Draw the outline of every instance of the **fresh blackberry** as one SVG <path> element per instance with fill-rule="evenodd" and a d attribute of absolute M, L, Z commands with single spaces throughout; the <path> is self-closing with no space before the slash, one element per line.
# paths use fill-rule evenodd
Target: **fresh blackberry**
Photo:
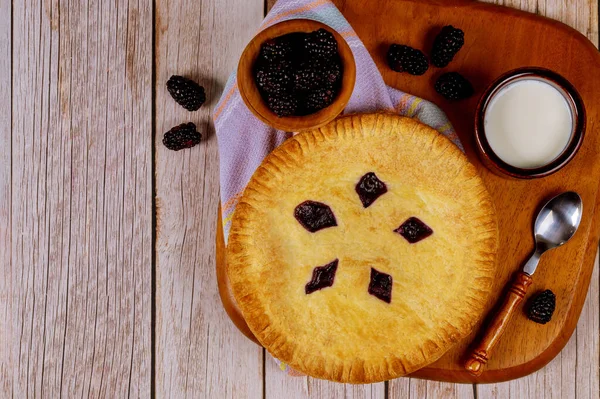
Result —
<path fill-rule="evenodd" d="M 335 98 L 336 94 L 337 94 L 333 88 L 322 88 L 311 92 L 306 96 L 305 101 L 305 108 L 308 113 L 313 113 L 325 108 L 331 104 Z"/>
<path fill-rule="evenodd" d="M 461 100 L 469 97 L 474 94 L 474 89 L 469 81 L 457 72 L 450 72 L 441 75 L 435 83 L 435 90 L 444 97 L 449 100 Z"/>
<path fill-rule="evenodd" d="M 197 111 L 200 107 L 206 100 L 204 88 L 195 82 L 181 76 L 174 75 L 169 78 L 166 85 L 168 91 L 175 101 L 189 111 Z"/>
<path fill-rule="evenodd" d="M 541 324 L 545 324 L 551 320 L 554 310 L 555 310 L 556 300 L 555 294 L 550 290 L 545 290 L 537 295 L 531 300 L 527 315 L 529 319 L 537 323 Z"/>
<path fill-rule="evenodd" d="M 328 58 L 338 55 L 337 48 L 337 42 L 332 33 L 322 28 L 306 35 L 304 43 L 306 51 L 309 57 Z"/>
<path fill-rule="evenodd" d="M 260 63 L 256 66 L 255 75 L 255 80 L 258 86 L 264 93 L 275 94 L 281 93 L 290 89 L 293 81 L 293 69 L 291 65 L 288 61 L 282 60 L 278 62 L 266 63 Z"/>
<path fill-rule="evenodd" d="M 281 117 L 293 115 L 306 115 L 324 108 L 332 103 L 339 89 L 342 76 L 342 65 L 338 50 L 337 42 L 334 36 L 329 30 L 320 29 L 311 33 L 297 32 L 271 39 L 262 44 L 259 56 L 255 64 L 253 73 L 256 84 L 265 103 L 271 111 Z"/>
<path fill-rule="evenodd" d="M 285 93 L 280 93 L 266 96 L 266 101 L 268 106 L 270 110 L 280 117 L 290 116 L 297 114 L 298 110 L 298 101 L 296 97 L 292 95 Z"/>
<path fill-rule="evenodd" d="M 299 91 L 312 91 L 325 86 L 332 87 L 338 84 L 342 75 L 342 69 L 339 57 L 336 57 L 326 60 L 317 59 L 304 62 L 296 71 L 294 75 L 294 90 Z"/>
<path fill-rule="evenodd" d="M 431 56 L 432 63 L 437 67 L 442 68 L 448 65 L 464 44 L 464 33 L 461 29 L 455 28 L 449 25 L 442 28 L 441 32 L 437 36 L 434 41 Z"/>
<path fill-rule="evenodd" d="M 429 64 L 426 56 L 420 50 L 404 45 L 392 44 L 387 53 L 387 61 L 390 68 L 397 72 L 406 72 L 412 75 L 423 75 L 428 70 Z"/>
<path fill-rule="evenodd" d="M 261 45 L 260 53 L 259 55 L 263 60 L 272 62 L 281 60 L 288 59 L 292 56 L 293 48 L 289 40 L 285 40 L 281 38 L 275 38 L 267 41 Z"/>
<path fill-rule="evenodd" d="M 164 134 L 163 143 L 168 149 L 176 151 L 193 147 L 199 143 L 202 136 L 196 129 L 195 124 L 190 122 L 179 125 L 173 128 Z"/>

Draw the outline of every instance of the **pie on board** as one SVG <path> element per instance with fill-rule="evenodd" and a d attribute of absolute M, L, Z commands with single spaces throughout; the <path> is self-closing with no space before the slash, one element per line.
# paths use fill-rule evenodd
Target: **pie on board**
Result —
<path fill-rule="evenodd" d="M 495 212 L 490 196 L 475 168 L 453 143 L 433 129 L 409 118 L 386 114 L 364 114 L 342 117 L 319 129 L 303 132 L 289 139 L 267 156 L 253 176 L 237 206 L 231 225 L 227 251 L 227 272 L 235 299 L 249 327 L 262 345 L 274 356 L 294 368 L 311 376 L 340 382 L 371 383 L 406 375 L 437 360 L 454 344 L 469 333 L 482 315 L 495 274 L 495 258 L 498 236 Z"/>

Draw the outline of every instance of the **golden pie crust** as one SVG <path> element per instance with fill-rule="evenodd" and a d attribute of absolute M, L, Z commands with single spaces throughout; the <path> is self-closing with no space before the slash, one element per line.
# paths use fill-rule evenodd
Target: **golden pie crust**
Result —
<path fill-rule="evenodd" d="M 248 325 L 261 344 L 274 356 L 294 368 L 311 376 L 341 382 L 368 383 L 386 380 L 408 374 L 436 360 L 460 339 L 469 334 L 482 314 L 495 274 L 495 257 L 497 246 L 497 225 L 494 208 L 489 195 L 475 168 L 454 144 L 431 128 L 408 118 L 385 114 L 366 114 L 343 117 L 319 129 L 301 133 L 285 142 L 268 156 L 254 174 L 237 206 L 230 231 L 227 255 L 227 271 L 235 298 Z M 294 218 L 295 207 L 307 200 L 328 204 L 335 216 L 338 225 L 311 233 Z M 365 209 L 354 187 L 367 172 L 374 172 L 389 190 Z M 410 217 L 417 217 L 432 229 L 434 234 L 412 245 L 394 230 Z M 306 295 L 305 286 L 311 279 L 315 267 L 325 265 L 339 259 L 333 285 Z M 387 303 L 368 292 L 372 267 L 393 277 L 391 302 Z"/>

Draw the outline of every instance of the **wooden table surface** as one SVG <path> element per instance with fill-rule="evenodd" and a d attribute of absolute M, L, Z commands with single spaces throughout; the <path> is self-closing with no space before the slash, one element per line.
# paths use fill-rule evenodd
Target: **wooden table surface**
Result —
<path fill-rule="evenodd" d="M 284 375 L 265 352 L 238 333 L 222 309 L 216 286 L 214 239 L 219 193 L 217 144 L 210 116 L 226 81 L 247 41 L 253 36 L 271 2 L 260 0 L 0 0 L 0 245 L 0 398 L 49 397 L 119 397 L 304 398 L 599 398 L 599 279 L 597 263 L 588 295 L 576 332 L 557 358 L 536 374 L 506 383 L 475 386 L 433 382 L 407 378 L 365 386 L 353 386 Z M 496 2 L 543 14 L 570 24 L 598 45 L 598 0 L 502 0 Z M 209 101 L 199 112 L 189 113 L 174 103 L 163 85 L 171 74 L 189 75 L 204 84 Z M 161 144 L 162 134 L 175 124 L 194 121 L 207 139 L 191 151 L 170 152 Z M 376 0 L 366 0 L 366 6 L 376 6 Z"/>

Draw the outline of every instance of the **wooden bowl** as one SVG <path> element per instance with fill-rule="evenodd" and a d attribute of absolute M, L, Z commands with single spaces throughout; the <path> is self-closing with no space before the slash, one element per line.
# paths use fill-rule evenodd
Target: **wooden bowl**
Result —
<path fill-rule="evenodd" d="M 481 98 L 476 111 L 475 122 L 475 136 L 478 153 L 484 165 L 497 175 L 519 179 L 529 179 L 545 177 L 558 171 L 571 161 L 578 151 L 582 144 L 586 127 L 586 116 L 584 104 L 578 92 L 570 82 L 560 75 L 548 69 L 537 67 L 524 67 L 507 72 L 493 82 Z M 571 111 L 573 122 L 571 136 L 567 145 L 558 157 L 544 166 L 528 169 L 518 168 L 503 161 L 492 149 L 486 137 L 484 122 L 487 106 L 498 92 L 512 83 L 521 80 L 531 80 L 540 80 L 553 86 L 563 95 Z"/>
<path fill-rule="evenodd" d="M 290 132 L 320 127 L 335 119 L 343 111 L 349 100 L 353 91 L 356 77 L 356 68 L 354 58 L 350 48 L 342 36 L 330 27 L 317 21 L 305 19 L 294 19 L 280 22 L 265 29 L 255 36 L 246 47 L 239 61 L 237 73 L 237 82 L 242 99 L 255 116 L 265 123 L 277 129 Z M 342 65 L 343 73 L 341 86 L 336 98 L 329 106 L 315 113 L 304 116 L 296 116 L 280 117 L 270 110 L 262 98 L 254 79 L 253 68 L 262 44 L 266 41 L 292 32 L 312 32 L 322 28 L 333 34 L 337 42 Z"/>

